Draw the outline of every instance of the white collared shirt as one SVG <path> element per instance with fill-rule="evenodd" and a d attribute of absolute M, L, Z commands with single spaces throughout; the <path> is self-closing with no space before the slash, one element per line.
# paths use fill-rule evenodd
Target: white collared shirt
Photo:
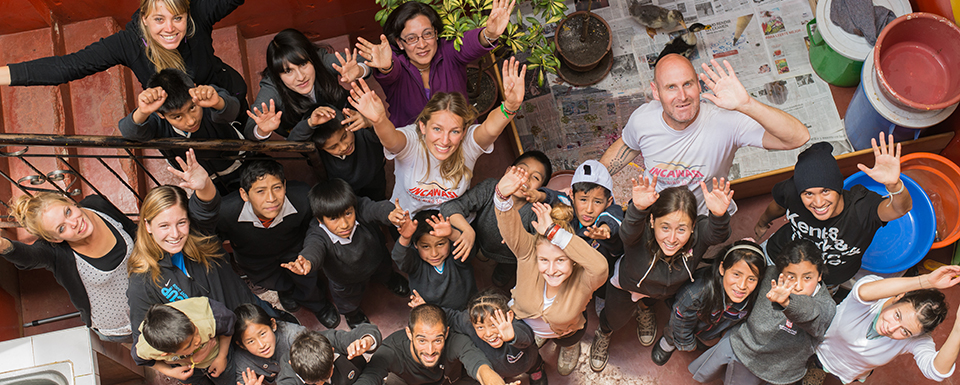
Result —
<path fill-rule="evenodd" d="M 248 201 L 244 203 L 238 218 L 238 222 L 252 222 L 255 228 L 265 228 L 262 223 L 261 219 L 257 216 L 252 207 L 251 203 Z M 268 228 L 272 228 L 282 223 L 284 217 L 298 213 L 295 207 L 284 196 L 284 202 L 278 215 L 270 224 Z"/>
<path fill-rule="evenodd" d="M 337 235 L 328 229 L 322 222 L 318 220 L 320 227 L 324 230 L 331 240 L 332 242 L 341 244 L 346 245 L 350 244 L 359 224 L 359 222 L 355 220 L 354 226 L 349 236 L 345 238 Z"/>

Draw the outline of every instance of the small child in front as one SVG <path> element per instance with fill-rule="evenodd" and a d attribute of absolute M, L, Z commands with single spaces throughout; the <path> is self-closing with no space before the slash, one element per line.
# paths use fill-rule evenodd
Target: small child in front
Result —
<path fill-rule="evenodd" d="M 155 304 L 150 307 L 139 327 L 140 334 L 130 352 L 138 365 L 152 367 L 163 374 L 187 384 L 202 385 L 235 385 L 236 381 L 230 349 L 230 344 L 235 322 L 235 314 L 220 303 L 205 297 L 195 297 L 164 304 Z"/>
<path fill-rule="evenodd" d="M 386 282 L 391 290 L 398 295 L 407 295 L 406 283 L 400 275 L 392 272 L 390 262 L 379 225 L 398 225 L 402 214 L 390 201 L 374 202 L 365 197 L 358 198 L 349 184 L 340 178 L 316 184 L 307 195 L 316 221 L 311 222 L 304 241 L 304 246 L 296 261 L 282 265 L 297 274 L 306 275 L 322 269 L 327 277 L 332 300 L 351 328 L 369 321 L 360 306 L 365 289 L 372 277 L 379 274 L 382 282 Z"/>
<path fill-rule="evenodd" d="M 422 210 L 411 220 L 408 213 L 402 221 L 399 238 L 392 251 L 392 257 L 401 271 L 407 274 L 413 291 L 412 300 L 418 295 L 427 303 L 450 309 L 462 310 L 477 289 L 471 263 L 451 258 L 452 252 L 451 241 L 452 227 L 448 219 L 439 214 L 439 210 Z"/>

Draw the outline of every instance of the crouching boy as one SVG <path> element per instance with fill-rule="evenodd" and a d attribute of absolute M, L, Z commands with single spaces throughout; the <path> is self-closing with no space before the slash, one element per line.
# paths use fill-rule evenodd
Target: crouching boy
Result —
<path fill-rule="evenodd" d="M 230 342 L 235 321 L 235 314 L 220 303 L 205 297 L 196 297 L 169 303 L 152 305 L 146 313 L 143 321 L 139 327 L 139 334 L 130 352 L 138 365 L 150 366 L 163 374 L 187 384 L 202 385 L 234 385 L 236 381 L 230 351 Z"/>

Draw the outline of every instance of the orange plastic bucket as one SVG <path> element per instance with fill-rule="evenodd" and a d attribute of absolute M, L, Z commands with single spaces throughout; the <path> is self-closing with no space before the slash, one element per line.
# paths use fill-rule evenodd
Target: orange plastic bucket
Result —
<path fill-rule="evenodd" d="M 935 154 L 923 152 L 919 152 L 901 156 L 901 173 L 908 176 L 917 182 L 927 194 L 933 204 L 937 223 L 936 236 L 932 248 L 942 248 L 950 245 L 960 239 L 960 184 L 960 167 L 945 157 Z"/>

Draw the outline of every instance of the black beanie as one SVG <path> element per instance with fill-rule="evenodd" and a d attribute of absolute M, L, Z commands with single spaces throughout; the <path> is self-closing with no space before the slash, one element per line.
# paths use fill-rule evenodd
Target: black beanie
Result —
<path fill-rule="evenodd" d="M 793 179 L 798 195 L 810 188 L 814 188 L 818 187 L 827 188 L 842 193 L 844 179 L 835 158 L 833 157 L 832 152 L 833 146 L 826 142 L 819 142 L 814 144 L 799 154 L 794 173 Z"/>

